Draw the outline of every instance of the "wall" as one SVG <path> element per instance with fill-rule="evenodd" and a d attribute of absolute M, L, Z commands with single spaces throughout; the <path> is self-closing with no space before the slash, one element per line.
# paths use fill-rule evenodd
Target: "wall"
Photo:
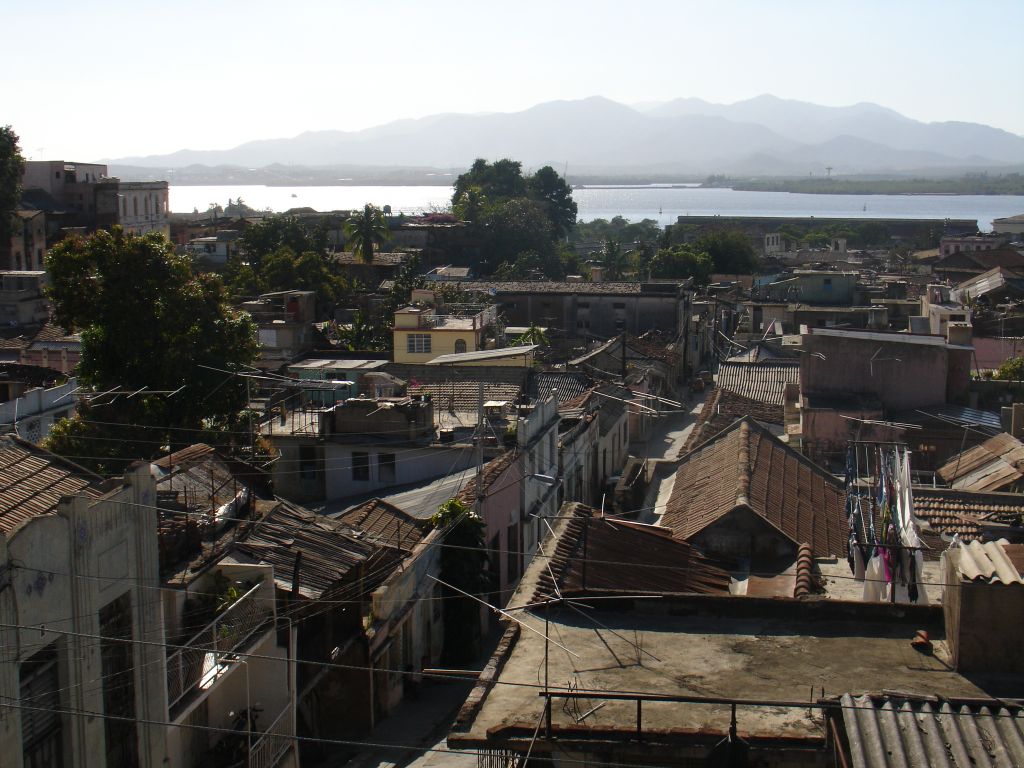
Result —
<path fill-rule="evenodd" d="M 547 530 L 541 519 L 543 515 L 552 516 L 557 514 L 564 475 L 560 475 L 559 465 L 558 432 L 560 422 L 557 399 L 550 395 L 543 399 L 538 398 L 532 411 L 517 420 L 518 470 L 524 478 L 531 477 L 522 483 L 519 508 L 521 513 L 518 548 L 523 553 L 519 566 L 521 576 Z M 535 474 L 560 479 L 555 487 L 530 476 Z"/>
<path fill-rule="evenodd" d="M 397 329 L 393 330 L 394 352 L 394 362 L 399 363 L 424 363 L 444 354 L 451 354 L 456 352 L 456 342 L 461 341 L 466 344 L 465 352 L 478 351 L 479 347 L 478 338 L 478 332 L 471 329 L 436 329 L 424 328 L 420 329 L 401 330 Z M 410 334 L 424 334 L 430 337 L 430 352 L 412 353 L 408 351 L 408 338 Z M 499 365 L 503 364 L 501 360 L 487 361 L 487 365 Z"/>
<path fill-rule="evenodd" d="M 443 618 L 440 586 L 432 578 L 440 575 L 441 538 L 438 531 L 432 530 L 418 543 L 411 556 L 371 595 L 371 611 L 375 621 L 371 627 L 372 645 L 378 662 L 375 666 L 403 670 L 407 667 L 417 672 L 438 662 L 441 657 L 443 641 Z M 406 675 L 377 672 L 373 677 L 385 679 L 375 686 L 375 693 L 385 692 L 387 700 L 375 702 L 374 709 L 381 713 L 391 712 L 403 698 L 405 685 L 409 682 Z M 389 639 L 399 652 L 387 663 L 388 655 L 382 650 Z"/>
<path fill-rule="evenodd" d="M 971 582 L 962 580 L 956 564 L 957 554 L 943 553 L 942 568 L 944 587 L 942 599 L 946 625 L 946 635 L 953 664 L 959 673 L 1004 673 L 1024 672 L 1024 654 L 1018 633 L 1011 630 L 1006 618 L 1024 615 L 1024 585 L 988 584 L 983 581 Z"/>
<path fill-rule="evenodd" d="M 0 623 L 22 628 L 0 627 L 0 647 L 5 648 L 5 663 L 0 666 L 0 696 L 19 698 L 19 664 L 50 644 L 57 644 L 59 667 L 60 706 L 72 709 L 103 713 L 102 658 L 97 642 L 82 635 L 96 635 L 100 632 L 99 610 L 125 594 L 130 602 L 132 638 L 143 642 L 132 644 L 136 718 L 161 722 L 166 719 L 166 684 L 160 602 L 152 596 L 159 585 L 155 514 L 138 514 L 155 503 L 155 488 L 146 465 L 130 475 L 128 485 L 92 505 L 83 496 L 64 500 L 56 513 L 33 518 L 0 540 L 0 563 L 4 563 L 10 588 L 0 590 Z M 63 716 L 64 765 L 100 765 L 106 749 L 106 719 Z M 0 721 L 0 750 L 5 767 L 22 768 L 21 711 L 11 708 Z M 140 766 L 163 766 L 166 749 L 164 727 L 135 724 Z M 19 566 L 6 571 L 12 562 Z"/>
<path fill-rule="evenodd" d="M 450 448 L 436 447 L 404 447 L 391 444 L 345 445 L 327 443 L 324 450 L 326 469 L 326 496 L 328 500 L 401 486 L 445 476 L 472 466 L 473 462 L 472 452 L 463 446 Z M 353 480 L 353 452 L 367 453 L 369 457 L 370 479 L 365 481 Z M 395 454 L 395 476 L 393 480 L 380 475 L 380 454 Z"/>
<path fill-rule="evenodd" d="M 688 539 L 690 543 L 708 553 L 729 557 L 774 557 L 795 554 L 796 546 L 753 511 L 745 507 L 738 507 Z"/>
<path fill-rule="evenodd" d="M 0 425 L 9 425 L 17 422 L 17 431 L 21 437 L 37 444 L 48 435 L 54 423 L 61 418 L 73 416 L 75 409 L 75 398 L 67 395 L 77 388 L 77 381 L 73 376 L 65 383 L 48 389 L 38 388 L 30 389 L 17 399 L 0 404 Z"/>
<path fill-rule="evenodd" d="M 876 397 L 886 409 L 903 410 L 947 403 L 947 389 L 951 397 L 965 393 L 969 381 L 969 372 L 958 355 L 954 357 L 954 366 L 950 366 L 950 351 L 943 340 L 933 337 L 935 343 L 901 343 L 897 334 L 879 334 L 863 339 L 837 333 L 833 335 L 811 333 L 802 336 L 800 379 L 803 392 L 821 395 L 840 395 L 861 394 Z"/>
<path fill-rule="evenodd" d="M 683 314 L 687 304 L 685 296 L 632 293 L 563 294 L 552 292 L 507 292 L 503 289 L 498 298 L 508 326 L 527 326 L 533 324 L 543 327 L 560 327 L 579 336 L 591 334 L 598 337 L 609 338 L 625 330 L 635 336 L 654 328 L 676 334 L 683 330 Z"/>

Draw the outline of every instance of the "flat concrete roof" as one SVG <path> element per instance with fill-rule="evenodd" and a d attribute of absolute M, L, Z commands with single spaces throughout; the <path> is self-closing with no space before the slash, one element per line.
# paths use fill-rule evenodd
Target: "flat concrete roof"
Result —
<path fill-rule="evenodd" d="M 821 711 L 801 705 L 828 696 L 897 690 L 909 694 L 966 698 L 1013 697 L 1024 688 L 1024 675 L 964 676 L 951 669 L 940 606 L 894 605 L 839 600 L 705 595 L 664 595 L 648 599 L 598 600 L 582 596 L 577 599 L 589 608 L 552 607 L 546 617 L 542 606 L 513 611 L 513 615 L 531 627 L 510 631 L 492 659 L 493 683 L 483 676 L 448 739 L 450 746 L 526 750 L 543 711 L 546 644 L 549 691 L 618 692 L 800 703 L 794 707 L 740 705 L 737 710 L 739 736 L 820 748 L 825 738 Z M 598 699 L 554 700 L 551 712 L 556 743 L 599 740 L 625 748 L 636 736 L 635 700 Z M 712 743 L 728 732 L 731 709 L 727 704 L 643 701 L 642 722 L 645 743 Z M 508 604 L 513 608 L 531 605 L 547 560 L 542 553 L 555 544 L 550 536 Z M 909 643 L 918 629 L 927 630 L 934 645 L 934 655 L 919 654 Z M 537 754 L 551 751 L 542 726 Z M 565 527 L 561 518 L 553 525 L 556 537 Z"/>

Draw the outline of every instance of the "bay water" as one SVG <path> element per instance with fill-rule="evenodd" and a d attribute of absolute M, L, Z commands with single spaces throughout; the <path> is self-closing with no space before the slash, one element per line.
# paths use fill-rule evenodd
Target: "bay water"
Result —
<path fill-rule="evenodd" d="M 745 191 L 677 185 L 654 185 L 646 186 L 607 186 L 573 189 L 581 220 L 622 216 L 634 222 L 648 217 L 662 225 L 674 223 L 679 216 L 694 215 L 845 218 L 976 219 L 982 232 L 992 230 L 992 220 L 1024 213 L 1024 196 L 946 195 L 835 195 Z M 222 205 L 239 198 L 254 209 L 281 212 L 300 207 L 323 211 L 359 209 L 366 203 L 390 206 L 393 213 L 415 214 L 444 210 L 450 203 L 452 186 L 315 186 L 287 187 L 252 185 L 189 186 L 171 185 L 170 206 L 173 212 L 205 211 L 214 203 Z"/>

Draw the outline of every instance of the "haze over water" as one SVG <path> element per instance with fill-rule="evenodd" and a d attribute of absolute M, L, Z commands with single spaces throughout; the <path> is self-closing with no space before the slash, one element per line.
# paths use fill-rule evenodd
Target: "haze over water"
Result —
<path fill-rule="evenodd" d="M 573 196 L 578 205 L 580 219 L 610 218 L 619 215 L 634 221 L 650 217 L 662 225 L 674 223 L 678 216 L 697 215 L 846 218 L 878 218 L 977 219 L 980 230 L 991 231 L 993 219 L 1024 213 L 1024 196 L 936 195 L 825 195 L 776 192 L 735 191 L 730 189 L 655 186 L 636 188 L 614 187 L 574 189 Z M 358 209 L 368 202 L 379 206 L 390 205 L 394 214 L 444 210 L 450 202 L 452 186 L 311 186 L 307 187 L 227 186 L 173 186 L 170 190 L 170 205 L 173 212 L 205 211 L 213 202 L 223 205 L 240 196 L 246 204 L 258 210 L 270 209 L 277 213 L 302 206 L 322 211 Z"/>

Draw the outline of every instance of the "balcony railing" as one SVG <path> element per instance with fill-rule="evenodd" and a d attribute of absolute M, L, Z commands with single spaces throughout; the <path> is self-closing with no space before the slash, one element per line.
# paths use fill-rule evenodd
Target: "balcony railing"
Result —
<path fill-rule="evenodd" d="M 258 739 L 253 743 L 249 756 L 248 764 L 249 768 L 274 768 L 291 747 L 294 740 L 292 730 L 291 705 L 287 705 L 265 732 L 261 733 Z"/>
<path fill-rule="evenodd" d="M 192 638 L 169 654 L 167 660 L 168 705 L 172 707 L 211 676 L 217 677 L 221 659 L 239 648 L 262 626 L 272 618 L 272 606 L 267 601 L 256 596 L 262 585 L 258 584 L 253 587 Z"/>

